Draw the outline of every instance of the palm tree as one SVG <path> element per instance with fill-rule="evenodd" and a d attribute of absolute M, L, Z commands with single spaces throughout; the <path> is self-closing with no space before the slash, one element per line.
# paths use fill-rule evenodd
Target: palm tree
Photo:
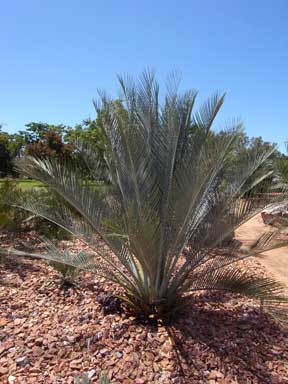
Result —
<path fill-rule="evenodd" d="M 26 157 L 20 162 L 20 169 L 27 175 L 44 183 L 58 199 L 57 207 L 44 206 L 35 198 L 22 204 L 23 208 L 59 225 L 87 244 L 97 254 L 93 259 L 83 252 L 77 260 L 66 252 L 65 257 L 52 244 L 48 244 L 48 252 L 40 257 L 92 271 L 120 285 L 123 289 L 123 297 L 129 305 L 147 315 L 161 316 L 171 312 L 188 302 L 188 298 L 198 290 L 218 290 L 237 293 L 269 300 L 282 300 L 281 286 L 272 279 L 259 277 L 239 268 L 238 260 L 248 257 L 232 249 L 228 252 L 215 252 L 216 247 L 238 226 L 261 210 L 258 201 L 241 197 L 272 173 L 263 166 L 275 148 L 270 148 L 264 153 L 255 153 L 251 156 L 241 157 L 233 173 L 227 171 L 230 155 L 241 128 L 241 122 L 232 122 L 226 129 L 226 133 L 216 139 L 211 127 L 224 101 L 224 95 L 214 94 L 197 112 L 193 113 L 197 92 L 191 91 L 180 95 L 175 78 L 169 80 L 163 106 L 160 105 L 159 88 L 152 72 L 145 72 L 139 80 L 119 77 L 123 95 L 122 102 L 116 104 L 105 95 L 100 95 L 100 102 L 95 104 L 109 148 L 106 158 L 111 186 L 105 194 L 98 192 L 92 180 L 97 181 L 99 176 L 97 154 L 86 142 L 80 148 L 91 172 L 89 182 L 77 166 L 59 159 Z M 269 246 L 267 237 L 256 244 Z M 261 173 L 256 172 L 261 166 Z"/>

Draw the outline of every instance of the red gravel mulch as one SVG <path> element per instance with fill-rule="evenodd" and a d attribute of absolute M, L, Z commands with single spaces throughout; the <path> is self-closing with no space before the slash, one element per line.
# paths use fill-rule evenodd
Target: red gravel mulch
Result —
<path fill-rule="evenodd" d="M 273 384 L 288 383 L 288 352 L 287 333 L 267 314 L 260 315 L 258 303 L 232 295 L 200 295 L 191 302 L 191 308 L 180 316 L 168 327 L 158 324 L 142 324 L 133 317 L 123 311 L 120 302 L 115 297 L 117 287 L 88 273 L 80 272 L 78 288 L 64 290 L 54 270 L 41 261 L 24 258 L 9 257 L 0 269 L 0 383 L 8 383 L 23 384 L 27 383 L 48 384 L 73 383 L 77 375 L 88 372 L 91 378 L 91 383 L 97 383 L 98 369 L 107 372 L 112 383 L 137 384 L 164 383 L 197 383 L 220 384 L 229 383 L 269 383 Z M 2 235 L 2 245 L 7 237 Z"/>

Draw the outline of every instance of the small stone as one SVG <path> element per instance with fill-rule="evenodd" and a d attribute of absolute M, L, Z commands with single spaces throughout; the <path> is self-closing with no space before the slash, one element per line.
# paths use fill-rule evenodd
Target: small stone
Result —
<path fill-rule="evenodd" d="M 25 319 L 21 318 L 16 318 L 14 321 L 14 325 L 20 325 L 24 323 L 25 321 Z"/>
<path fill-rule="evenodd" d="M 42 345 L 43 341 L 43 339 L 41 338 L 37 338 L 35 341 L 35 345 L 40 346 Z"/>
<path fill-rule="evenodd" d="M 74 343 L 75 341 L 75 337 L 73 336 L 67 336 L 67 339 L 69 343 Z"/>
<path fill-rule="evenodd" d="M 92 377 L 94 377 L 96 373 L 96 370 L 94 369 L 92 369 L 88 371 L 88 377 L 89 381 Z"/>
<path fill-rule="evenodd" d="M 97 332 L 95 336 L 95 340 L 99 340 L 103 337 L 103 333 L 104 332 L 101 331 Z"/>
<path fill-rule="evenodd" d="M 13 383 L 16 379 L 16 377 L 12 375 L 11 374 L 8 378 L 8 383 Z"/>
<path fill-rule="evenodd" d="M 116 352 L 115 355 L 119 360 L 123 355 L 123 353 L 121 352 Z"/>
<path fill-rule="evenodd" d="M 8 373 L 8 371 L 9 371 L 7 367 L 0 367 L 0 375 L 4 375 Z"/>
<path fill-rule="evenodd" d="M 0 319 L 0 327 L 5 326 L 8 322 L 8 320 L 6 318 L 2 317 Z"/>
<path fill-rule="evenodd" d="M 222 379 L 224 377 L 223 373 L 222 373 L 219 371 L 216 373 L 217 379 Z"/>
<path fill-rule="evenodd" d="M 20 366 L 24 366 L 28 364 L 29 364 L 29 359 L 25 356 L 21 357 L 16 359 L 16 365 Z"/>
<path fill-rule="evenodd" d="M 217 371 L 213 370 L 212 370 L 209 375 L 208 378 L 212 380 L 215 380 L 217 377 Z"/>
<path fill-rule="evenodd" d="M 1 343 L 0 350 L 0 355 L 4 354 L 2 353 L 14 347 L 14 343 L 12 342 L 6 341 L 8 342 L 6 342 L 2 344 Z"/>
<path fill-rule="evenodd" d="M 41 372 L 39 368 L 35 367 L 31 367 L 29 371 L 31 373 L 37 373 Z"/>
<path fill-rule="evenodd" d="M 32 351 L 35 356 L 39 356 L 43 355 L 44 351 L 41 347 L 37 346 L 33 346 L 32 349 Z"/>
<path fill-rule="evenodd" d="M 69 368 L 80 370 L 82 367 L 82 359 L 75 359 L 77 360 L 72 360 L 69 365 L 71 367 Z"/>

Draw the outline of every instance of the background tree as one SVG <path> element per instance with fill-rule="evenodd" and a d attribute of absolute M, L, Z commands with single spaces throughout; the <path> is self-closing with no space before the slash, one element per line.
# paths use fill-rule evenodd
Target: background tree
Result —
<path fill-rule="evenodd" d="M 14 134 L 10 134 L 6 132 L 2 131 L 1 126 L 0 127 L 0 177 L 4 177 L 11 176 L 15 177 L 17 174 L 14 164 L 15 159 L 19 158 L 25 146 L 25 141 L 22 135 L 18 133 Z"/>
<path fill-rule="evenodd" d="M 10 174 L 12 174 L 12 168 L 13 170 L 12 163 L 12 159 L 11 154 L 9 148 L 9 134 L 6 133 L 1 131 L 1 125 L 0 128 L 0 177 L 4 177 Z"/>
<path fill-rule="evenodd" d="M 56 156 L 62 158 L 66 158 L 70 156 L 72 152 L 72 145 L 64 143 L 61 133 L 60 135 L 56 130 L 52 129 L 46 132 L 43 132 L 43 137 L 40 139 L 27 144 L 25 150 L 25 154 L 32 156 L 39 157 L 54 157 Z"/>
<path fill-rule="evenodd" d="M 86 143 L 93 144 L 94 151 L 93 158 L 97 157 L 98 165 L 99 163 L 98 171 L 101 175 L 102 180 L 109 182 L 107 164 L 107 158 L 111 153 L 111 149 L 103 125 L 104 111 L 99 110 L 96 119 L 86 119 L 72 127 L 62 124 L 57 125 L 40 122 L 31 122 L 25 126 L 27 128 L 14 134 L 10 134 L 0 130 L 0 156 L 1 160 L 0 171 L 0 177 L 5 177 L 9 175 L 17 178 L 17 172 L 14 166 L 15 160 L 20 158 L 24 153 L 41 157 L 46 156 L 69 156 L 77 159 L 79 166 L 88 175 L 89 161 L 89 157 L 87 154 L 84 160 L 79 154 L 84 147 Z M 226 172 L 233 174 L 238 157 L 252 156 L 255 152 L 268 149 L 275 145 L 265 141 L 261 137 L 249 138 L 243 129 L 239 129 L 239 136 L 234 144 L 233 150 L 230 155 L 230 167 L 226 169 Z M 284 155 L 275 150 L 271 157 L 271 160 L 279 172 L 285 171 L 287 161 Z M 111 105 L 117 115 L 124 119 L 128 119 L 127 112 L 120 100 L 111 101 Z M 210 131 L 211 140 L 221 140 L 227 133 L 224 131 L 216 132 Z M 192 126 L 190 134 L 195 135 L 197 130 L 200 131 L 196 134 L 205 134 L 202 127 Z M 263 184 L 256 187 L 262 190 L 267 187 Z"/>
<path fill-rule="evenodd" d="M 69 143 L 76 148 L 75 156 L 80 152 L 87 154 L 83 157 L 79 156 L 77 158 L 79 163 L 84 161 L 83 168 L 87 170 L 91 167 L 90 161 L 93 156 L 93 162 L 97 161 L 97 168 L 98 176 L 101 180 L 105 180 L 106 182 L 110 182 L 107 162 L 111 154 L 111 146 L 103 125 L 103 123 L 105 116 L 105 111 L 100 108 L 98 111 L 96 119 L 87 119 L 73 128 L 69 128 L 66 132 L 65 137 L 65 141 Z M 124 108 L 122 102 L 119 100 L 110 101 L 111 106 L 119 118 L 126 119 L 127 121 L 127 112 Z M 89 148 L 93 147 L 93 154 L 90 154 Z M 79 152 L 77 152 L 78 148 Z"/>
<path fill-rule="evenodd" d="M 282 156 L 275 159 L 275 165 L 277 172 L 278 170 L 279 177 L 284 184 L 285 182 L 288 186 L 288 157 L 284 155 L 282 155 Z"/>
<path fill-rule="evenodd" d="M 56 125 L 40 122 L 31 122 L 25 125 L 26 129 L 23 131 L 19 131 L 19 134 L 24 137 L 24 140 L 26 144 L 27 144 L 40 141 L 45 139 L 47 133 L 51 131 L 52 131 L 61 136 L 62 137 L 67 129 L 68 129 L 68 127 L 62 124 Z"/>

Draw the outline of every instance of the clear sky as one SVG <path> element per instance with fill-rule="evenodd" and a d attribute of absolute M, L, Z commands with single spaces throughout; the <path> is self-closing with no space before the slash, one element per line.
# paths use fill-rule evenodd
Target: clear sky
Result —
<path fill-rule="evenodd" d="M 288 103 L 288 0 L 153 0 L 112 0 L 0 0 L 0 122 L 4 124 L 3 129 L 12 132 L 22 129 L 27 122 L 36 121 L 74 125 L 85 118 L 94 116 L 92 100 L 97 94 L 97 88 L 103 88 L 117 97 L 116 73 L 137 74 L 149 66 L 155 69 L 161 82 L 171 70 L 181 70 L 183 79 L 183 88 L 198 88 L 202 100 L 216 90 L 227 91 L 226 102 L 217 123 L 230 117 L 240 117 L 244 120 L 247 133 L 251 136 L 262 135 L 264 139 L 282 144 L 288 137 L 287 121 Z"/>

